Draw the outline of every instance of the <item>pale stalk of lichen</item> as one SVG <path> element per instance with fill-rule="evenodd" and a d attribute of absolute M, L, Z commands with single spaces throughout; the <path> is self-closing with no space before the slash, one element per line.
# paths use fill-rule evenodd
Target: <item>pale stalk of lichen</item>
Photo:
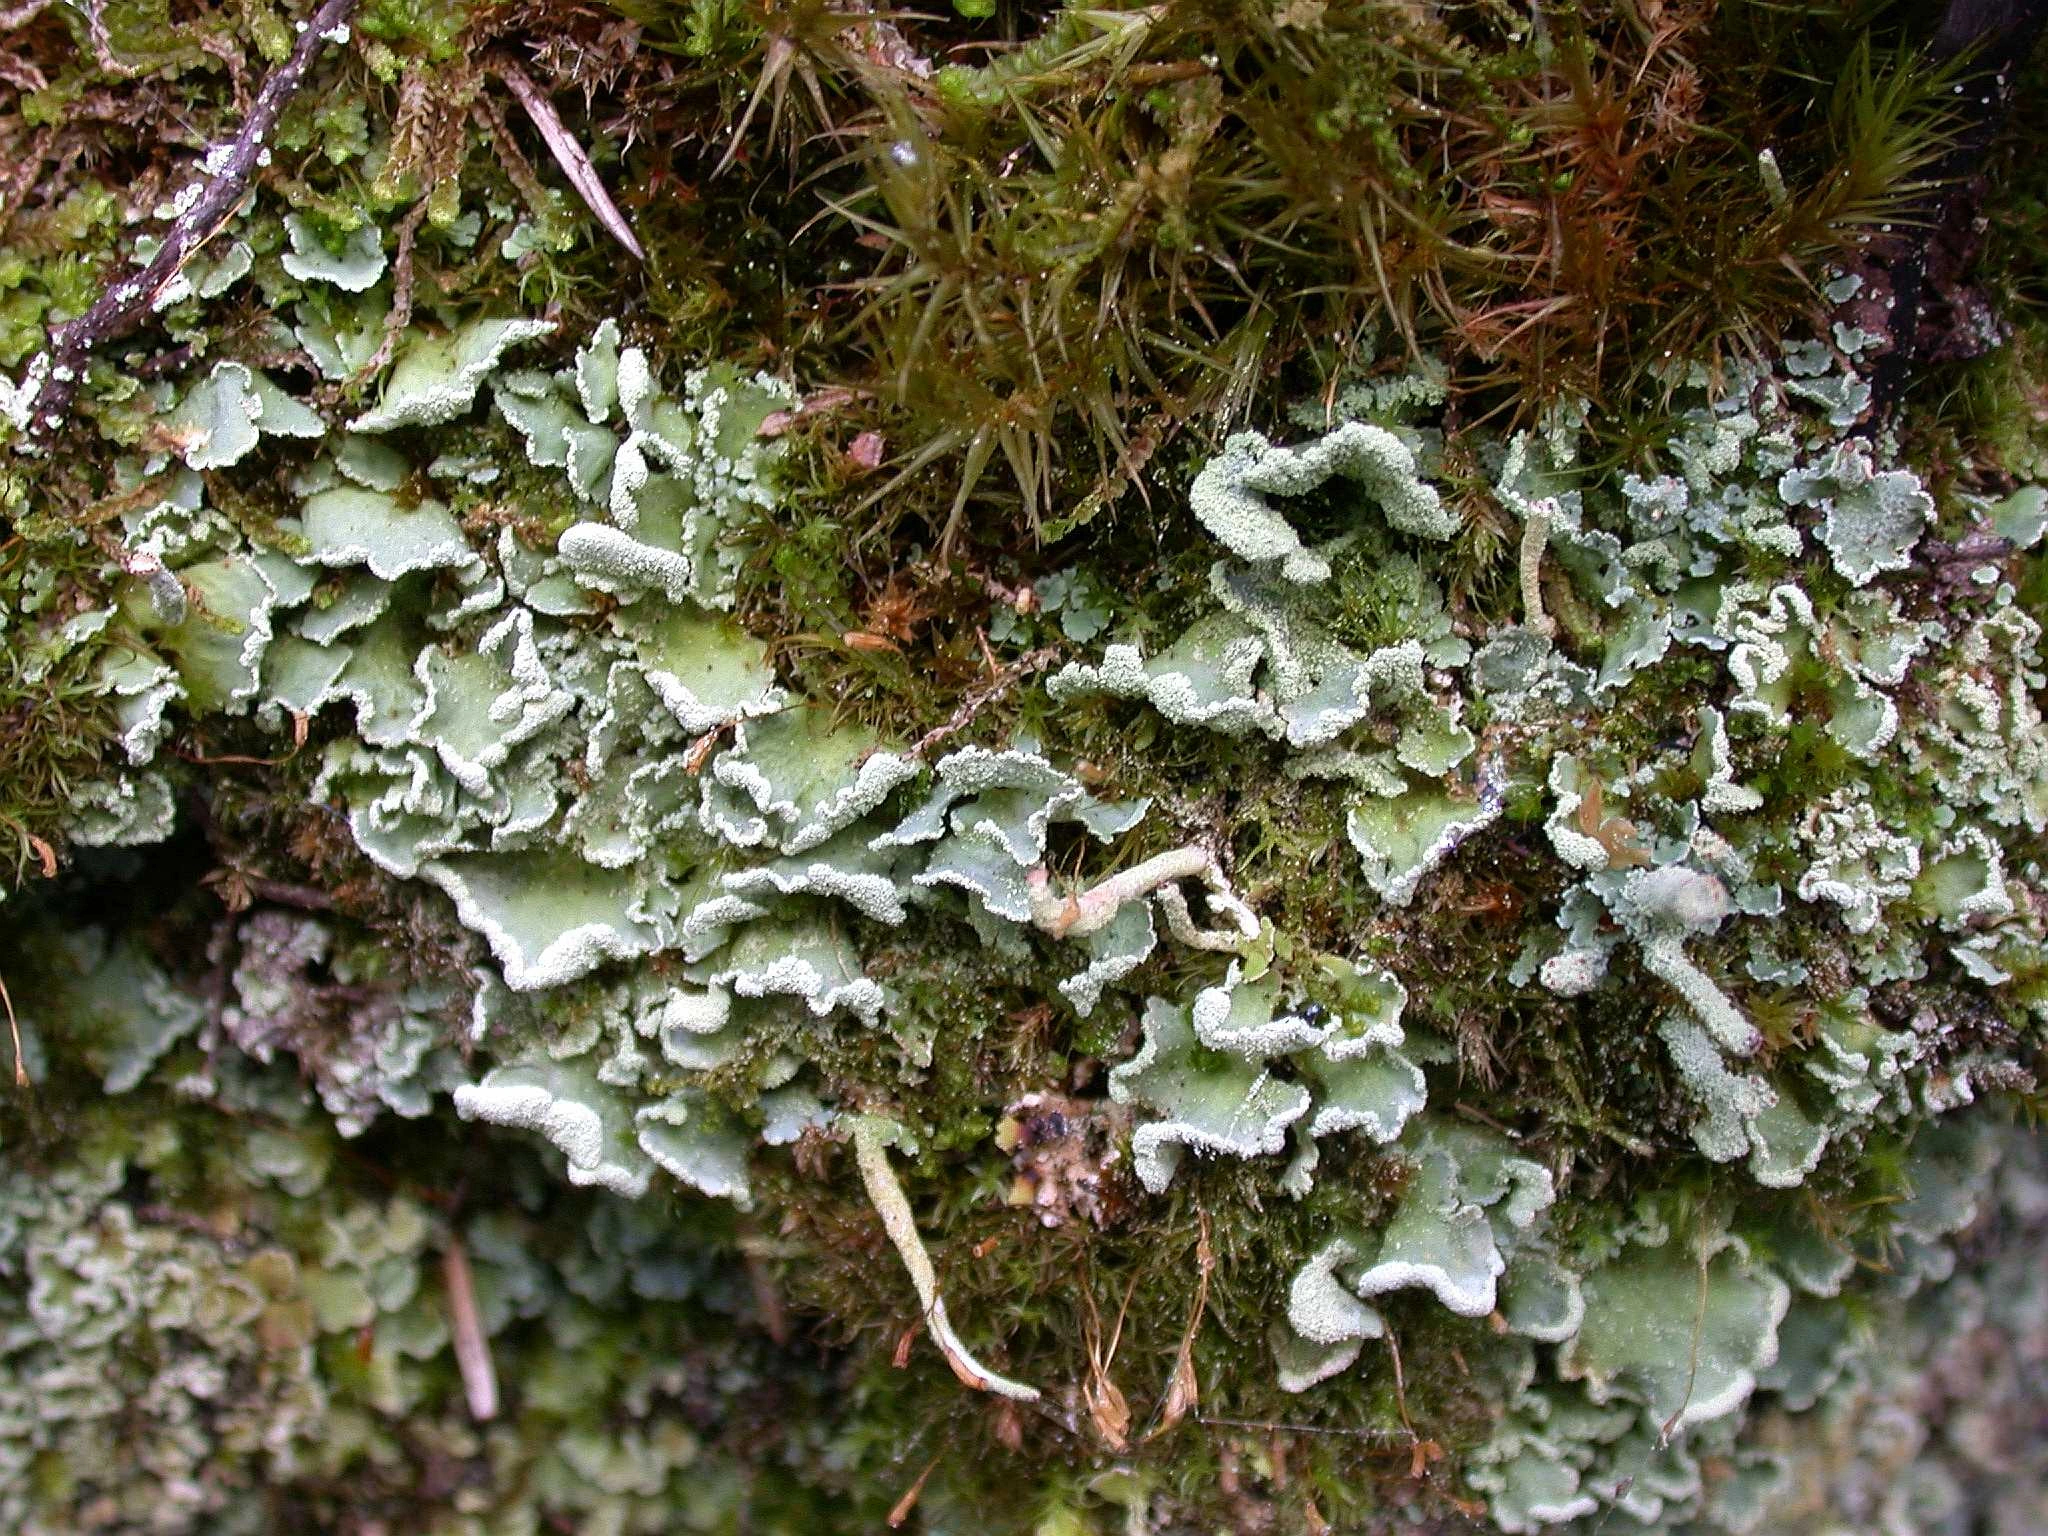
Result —
<path fill-rule="evenodd" d="M 477 1310 L 473 1276 L 461 1240 L 451 1230 L 443 1247 L 442 1261 L 452 1345 L 470 1414 L 480 1424 L 496 1417 L 499 1405 L 498 1385 L 487 1336 Z"/>
<path fill-rule="evenodd" d="M 863 1116 L 852 1121 L 852 1134 L 858 1166 L 869 1198 L 912 1279 L 929 1330 L 959 1380 L 969 1387 L 1019 1401 L 1035 1402 L 1041 1395 L 1037 1389 L 1008 1379 L 982 1366 L 953 1331 L 939 1290 L 935 1270 L 915 1226 L 913 1214 L 888 1159 L 881 1123 Z"/>
<path fill-rule="evenodd" d="M 1032 923 L 1043 931 L 1060 938 L 1084 937 L 1105 928 L 1125 904 L 1158 893 L 1171 933 L 1181 942 L 1197 948 L 1229 950 L 1258 935 L 1257 918 L 1231 890 L 1211 851 L 1193 845 L 1170 850 L 1107 878 L 1079 895 L 1062 897 L 1052 894 L 1049 872 L 1041 865 L 1027 874 Z M 1200 879 L 1208 891 L 1210 907 L 1237 930 L 1235 937 L 1226 929 L 1206 931 L 1197 928 L 1175 883 L 1187 879 Z"/>
<path fill-rule="evenodd" d="M 1698 968 L 1684 952 L 1680 934 L 1661 932 L 1642 941 L 1641 952 L 1645 968 L 1677 990 L 1698 1021 L 1723 1048 L 1740 1057 L 1752 1054 L 1762 1042 L 1760 1034 L 1711 978 Z"/>
<path fill-rule="evenodd" d="M 1208 898 L 1211 909 L 1230 919 L 1231 926 L 1207 930 L 1196 927 L 1186 900 L 1176 884 L 1161 886 L 1154 894 L 1164 916 L 1169 933 L 1176 941 L 1190 948 L 1221 952 L 1237 952 L 1249 940 L 1258 936 L 1258 920 L 1234 893 L 1211 883 Z"/>
<path fill-rule="evenodd" d="M 1519 575 L 1525 627 L 1547 638 L 1555 636 L 1557 624 L 1544 610 L 1541 589 L 1541 561 L 1548 543 L 1552 520 L 1553 504 L 1546 498 L 1530 504 L 1525 515 L 1519 555 Z"/>

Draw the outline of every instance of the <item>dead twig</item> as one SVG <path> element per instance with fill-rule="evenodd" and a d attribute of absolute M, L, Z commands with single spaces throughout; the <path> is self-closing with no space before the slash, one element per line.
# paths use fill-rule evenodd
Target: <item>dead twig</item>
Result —
<path fill-rule="evenodd" d="M 1420 1441 L 1409 1414 L 1405 1394 L 1405 1376 L 1397 1336 L 1390 1328 L 1386 1334 L 1393 1369 L 1397 1410 L 1411 1445 Z"/>
<path fill-rule="evenodd" d="M 27 1088 L 30 1082 L 24 1062 L 22 1040 L 17 1019 L 4 978 L 0 978 L 0 1002 L 4 1004 L 11 1037 L 14 1057 L 14 1083 L 17 1089 Z"/>
<path fill-rule="evenodd" d="M 1692 1399 L 1697 1380 L 1703 1335 L 1709 1299 L 1709 1255 L 1703 1251 L 1698 1257 L 1698 1275 L 1697 1298 L 1690 1345 L 1688 1372 L 1685 1389 L 1678 1406 L 1661 1425 L 1657 1444 L 1659 1449 L 1669 1445 L 1682 1423 Z"/>
<path fill-rule="evenodd" d="M 421 199 L 399 224 L 393 268 L 393 304 L 384 324 L 384 332 L 376 352 L 356 373 L 352 382 L 363 382 L 377 375 L 391 361 L 399 336 L 409 324 L 412 312 L 414 281 L 413 254 L 416 235 L 428 207 L 427 199 Z"/>
<path fill-rule="evenodd" d="M 526 73 L 508 60 L 491 60 L 487 67 L 502 81 L 533 122 L 561 170 L 599 223 L 637 260 L 645 261 L 645 254 L 626 219 L 610 197 L 592 161 L 577 138 L 571 134 L 551 102 Z"/>
<path fill-rule="evenodd" d="M 1025 678 L 1042 670 L 1059 657 L 1059 648 L 1048 646 L 1029 652 L 1008 666 L 998 669 L 993 679 L 968 694 L 945 723 L 929 731 L 912 746 L 908 754 L 912 758 L 921 761 L 932 748 L 969 725 L 984 707 L 1006 694 Z"/>
<path fill-rule="evenodd" d="M 743 1229 L 739 1246 L 756 1309 L 765 1331 L 777 1346 L 787 1346 L 792 1335 L 787 1309 L 782 1300 L 759 1235 L 750 1229 Z"/>
<path fill-rule="evenodd" d="M 1271 1432 L 1278 1431 L 1290 1434 L 1306 1434 L 1374 1440 L 1405 1440 L 1410 1432 L 1376 1427 L 1355 1428 L 1323 1426 L 1306 1423 L 1269 1420 L 1257 1420 L 1197 1414 L 1192 1421 L 1205 1426 L 1233 1428 Z"/>
<path fill-rule="evenodd" d="M 250 893 L 255 898 L 309 912 L 330 911 L 333 907 L 333 899 L 328 893 L 315 887 L 258 876 L 251 875 L 242 877 Z"/>
<path fill-rule="evenodd" d="M 443 1246 L 442 1263 L 452 1345 L 470 1413 L 479 1424 L 496 1417 L 499 1406 L 498 1385 L 487 1335 L 478 1313 L 473 1275 L 460 1237 L 451 1229 Z"/>
<path fill-rule="evenodd" d="M 151 313 L 156 299 L 200 249 L 233 215 L 269 154 L 267 143 L 285 106 L 301 87 L 316 54 L 328 43 L 347 39 L 347 22 L 359 0 L 325 0 L 299 35 L 290 55 L 265 81 L 234 139 L 212 146 L 202 159 L 200 176 L 172 199 L 179 211 L 155 256 L 139 272 L 116 281 L 82 316 L 54 331 L 50 348 L 32 361 L 20 386 L 0 385 L 0 410 L 38 444 L 46 443 L 69 418 L 69 408 L 92 351 L 132 330 Z"/>

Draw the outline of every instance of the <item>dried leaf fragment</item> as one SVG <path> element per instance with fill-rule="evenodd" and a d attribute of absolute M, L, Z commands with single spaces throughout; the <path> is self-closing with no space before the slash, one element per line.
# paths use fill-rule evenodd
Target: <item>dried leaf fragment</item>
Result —
<path fill-rule="evenodd" d="M 1209 1223 L 1205 1212 L 1198 1211 L 1199 1227 L 1196 1252 L 1198 1268 L 1197 1290 L 1180 1343 L 1156 1424 L 1144 1437 L 1146 1443 L 1168 1432 L 1199 1406 L 1199 1383 L 1193 1360 L 1193 1349 L 1205 1312 L 1209 1287 L 1215 1261 L 1209 1237 Z"/>
<path fill-rule="evenodd" d="M 938 1464 L 938 1458 L 934 1458 L 923 1470 L 910 1487 L 891 1510 L 887 1518 L 887 1523 L 891 1529 L 900 1528 L 907 1520 L 914 1509 L 931 1474 Z"/>
<path fill-rule="evenodd" d="M 1083 1399 L 1091 1422 L 1109 1450 L 1120 1455 L 1129 1449 L 1130 1413 L 1126 1397 L 1110 1376 L 1108 1369 L 1119 1347 L 1122 1329 L 1135 1283 L 1134 1277 L 1131 1291 L 1127 1291 L 1112 1334 L 1105 1349 L 1100 1338 L 1101 1326 L 1091 1289 L 1084 1288 L 1083 1294 L 1089 1310 L 1086 1340 L 1089 1356 L 1089 1372 L 1082 1386 Z"/>

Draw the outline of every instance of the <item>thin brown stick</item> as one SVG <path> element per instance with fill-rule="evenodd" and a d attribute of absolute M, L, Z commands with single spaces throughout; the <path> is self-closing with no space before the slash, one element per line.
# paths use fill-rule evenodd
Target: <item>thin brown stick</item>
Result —
<path fill-rule="evenodd" d="M 1191 1421 L 1206 1426 L 1235 1428 L 1263 1431 L 1282 1431 L 1292 1434 L 1308 1434 L 1374 1440 L 1396 1440 L 1404 1438 L 1412 1432 L 1372 1427 L 1350 1428 L 1271 1420 L 1257 1420 L 1196 1414 Z"/>
<path fill-rule="evenodd" d="M 243 879 L 251 895 L 256 898 L 306 911 L 328 911 L 333 909 L 333 899 L 328 893 L 315 887 L 248 874 Z"/>
<path fill-rule="evenodd" d="M 1120 1344 L 1122 1330 L 1138 1279 L 1134 1274 L 1117 1316 L 1116 1324 L 1106 1349 L 1101 1346 L 1101 1320 L 1093 1296 L 1092 1283 L 1084 1281 L 1082 1294 L 1089 1314 L 1086 1339 L 1090 1368 L 1088 1377 L 1082 1384 L 1082 1397 L 1094 1427 L 1111 1453 L 1121 1454 L 1129 1449 L 1128 1432 L 1130 1417 L 1127 1398 L 1108 1373 Z"/>
<path fill-rule="evenodd" d="M 412 313 L 414 282 L 413 253 L 417 233 L 428 207 L 428 201 L 423 198 L 408 213 L 399 225 L 393 267 L 393 304 L 384 324 L 384 332 L 376 352 L 356 373 L 352 382 L 364 382 L 380 373 L 395 353 L 398 338 L 409 324 Z"/>
<path fill-rule="evenodd" d="M 46 443 L 69 418 L 69 408 L 92 351 L 132 330 L 152 312 L 153 303 L 205 243 L 230 220 L 268 156 L 267 143 L 287 102 L 299 91 L 315 56 L 326 43 L 346 38 L 346 25 L 359 0 L 326 0 L 304 26 L 287 60 L 265 81 L 234 139 L 212 146 L 203 158 L 200 176 L 173 199 L 181 208 L 155 256 L 141 271 L 115 282 L 83 315 L 53 332 L 50 349 L 35 359 L 18 390 L 0 389 L 9 414 L 34 443 Z"/>
<path fill-rule="evenodd" d="M 443 1273 L 453 1348 L 471 1415 L 479 1423 L 494 1419 L 499 1409 L 498 1384 L 486 1334 L 477 1309 L 473 1275 L 459 1236 L 451 1229 L 443 1249 Z"/>
<path fill-rule="evenodd" d="M 1028 653 L 998 672 L 991 681 L 970 692 L 945 723 L 929 731 L 912 746 L 908 755 L 921 761 L 933 747 L 966 727 L 982 709 L 1014 688 L 1020 681 L 1050 665 L 1060 654 L 1058 647 L 1047 646 Z"/>
<path fill-rule="evenodd" d="M 1205 77 L 1213 71 L 1211 65 L 1203 59 L 1184 60 L 1135 65 L 1124 71 L 1117 83 L 1127 88 L 1144 88 Z"/>
<path fill-rule="evenodd" d="M 203 766 L 230 765 L 279 766 L 289 762 L 296 756 L 298 749 L 279 757 L 263 757 L 241 754 L 225 754 L 210 756 L 182 749 L 174 745 L 171 750 L 173 754 L 188 762 Z"/>
<path fill-rule="evenodd" d="M 792 1335 L 787 1309 L 782 1300 L 757 1233 L 743 1229 L 740 1250 L 756 1308 L 763 1326 L 772 1341 L 779 1346 L 787 1345 Z"/>
<path fill-rule="evenodd" d="M 609 195 L 595 167 L 581 143 L 571 134 L 550 100 L 523 70 L 508 60 L 492 60 L 488 67 L 499 77 L 528 114 L 566 178 L 598 221 L 636 260 L 645 261 L 645 253 L 626 220 Z"/>
<path fill-rule="evenodd" d="M 27 1088 L 30 1082 L 26 1071 L 21 1036 L 18 1023 L 4 977 L 0 977 L 0 1003 L 4 1003 L 12 1042 L 14 1057 L 14 1083 L 17 1088 Z"/>
<path fill-rule="evenodd" d="M 1386 1334 L 1393 1369 L 1396 1392 L 1396 1405 L 1405 1431 L 1412 1443 L 1419 1440 L 1408 1411 L 1405 1394 L 1405 1376 L 1397 1336 L 1390 1327 Z"/>

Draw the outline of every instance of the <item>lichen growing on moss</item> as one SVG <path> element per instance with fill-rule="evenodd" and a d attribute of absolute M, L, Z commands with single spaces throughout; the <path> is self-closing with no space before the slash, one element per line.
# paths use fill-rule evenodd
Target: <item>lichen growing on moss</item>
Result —
<path fill-rule="evenodd" d="M 1899 1453 L 1904 1502 L 1872 1501 L 1850 1441 L 1998 1339 L 1997 1403 L 2038 1390 L 2039 1142 L 2024 1129 L 2048 1024 L 2041 462 L 1942 442 L 1928 401 L 1889 411 L 1875 251 L 1825 278 L 1826 320 L 1775 275 L 1847 251 L 1949 143 L 1943 79 L 1742 7 L 1770 64 L 1743 131 L 1697 135 L 1695 90 L 1730 95 L 1731 21 L 1672 13 L 1649 52 L 1620 13 L 1471 18 L 1361 6 L 1065 12 L 981 69 L 932 65 L 983 34 L 975 17 L 857 16 L 780 3 L 747 9 L 374 8 L 337 39 L 242 203 L 132 335 L 97 348 L 55 437 L 10 418 L 0 490 L 0 819 L 16 856 L 1 963 L 19 1068 L 0 1189 L 0 1508 L 10 1528 L 829 1529 L 1192 1529 L 1801 1530 L 1834 1503 L 1897 1531 L 2038 1525 L 2041 1450 L 1965 1413 Z M 0 210 L 0 407 L 41 390 L 60 321 L 149 254 L 174 148 L 120 141 L 152 170 L 125 192 L 68 136 L 66 104 L 162 88 L 221 126 L 246 75 L 290 46 L 280 18 L 204 19 L 206 47 L 146 56 L 147 21 L 117 7 L 64 56 L 56 10 L 28 17 L 32 101 L 0 130 L 74 195 Z M 1759 226 L 1701 282 L 1747 302 L 1738 349 L 1654 266 L 1600 280 L 1580 259 L 1721 165 L 1730 143 Z M 1541 347 L 1596 313 L 1616 359 L 1541 366 Z M 1800 82 L 1841 73 L 1846 94 L 1823 130 Z M 591 243 L 626 218 L 645 270 Z"/>

